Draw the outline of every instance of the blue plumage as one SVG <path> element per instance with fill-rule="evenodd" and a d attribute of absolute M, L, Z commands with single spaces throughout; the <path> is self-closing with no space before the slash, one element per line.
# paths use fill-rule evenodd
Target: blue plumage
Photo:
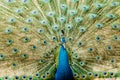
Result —
<path fill-rule="evenodd" d="M 59 57 L 59 61 L 57 71 L 55 75 L 55 80 L 74 80 L 72 71 L 69 64 L 68 58 L 68 54 L 65 48 L 63 47 L 65 46 L 61 46 L 60 49 Z"/>

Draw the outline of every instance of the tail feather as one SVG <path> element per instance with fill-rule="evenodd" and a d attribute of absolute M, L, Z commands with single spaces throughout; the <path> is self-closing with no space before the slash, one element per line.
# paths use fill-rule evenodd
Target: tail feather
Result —
<path fill-rule="evenodd" d="M 119 66 L 119 57 L 120 49 L 119 51 L 120 45 L 119 47 L 120 39 L 119 34 L 120 28 L 120 17 L 119 19 L 120 13 L 120 1 L 118 0 L 4 0 L 0 2 L 0 65 L 1 63 L 0 70 L 2 79 L 7 79 L 8 77 L 12 79 L 42 79 L 40 80 L 54 79 L 57 70 L 59 65 L 59 57 L 60 59 L 59 51 L 60 51 L 58 46 L 61 45 L 61 37 L 65 37 L 66 41 L 66 48 L 68 56 L 68 60 L 73 73 L 73 75 L 76 80 L 85 79 L 91 79 L 99 77 L 104 78 L 115 77 L 119 77 L 120 72 L 119 71 L 120 67 Z M 64 35 L 62 35 L 61 30 L 64 30 Z"/>

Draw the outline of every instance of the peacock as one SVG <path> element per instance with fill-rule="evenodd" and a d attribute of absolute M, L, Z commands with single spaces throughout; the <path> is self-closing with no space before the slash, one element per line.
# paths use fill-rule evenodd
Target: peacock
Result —
<path fill-rule="evenodd" d="M 102 78 L 107 78 L 111 80 L 110 78 L 120 78 L 120 0 L 0 0 L 0 80 L 92 80 Z"/>

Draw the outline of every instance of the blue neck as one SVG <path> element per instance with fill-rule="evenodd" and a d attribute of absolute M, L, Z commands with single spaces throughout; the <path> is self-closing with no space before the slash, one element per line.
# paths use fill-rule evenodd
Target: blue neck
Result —
<path fill-rule="evenodd" d="M 70 67 L 68 58 L 68 54 L 66 50 L 63 46 L 60 47 L 59 60 L 58 67 L 57 71 L 55 75 L 55 80 L 74 80 L 71 68 Z"/>

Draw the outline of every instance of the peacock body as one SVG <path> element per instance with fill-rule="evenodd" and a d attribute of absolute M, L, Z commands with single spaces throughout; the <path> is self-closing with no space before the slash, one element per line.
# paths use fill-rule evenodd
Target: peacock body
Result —
<path fill-rule="evenodd" d="M 93 80 L 96 78 L 120 78 L 120 0 L 0 0 L 0 80 L 83 80 Z"/>

